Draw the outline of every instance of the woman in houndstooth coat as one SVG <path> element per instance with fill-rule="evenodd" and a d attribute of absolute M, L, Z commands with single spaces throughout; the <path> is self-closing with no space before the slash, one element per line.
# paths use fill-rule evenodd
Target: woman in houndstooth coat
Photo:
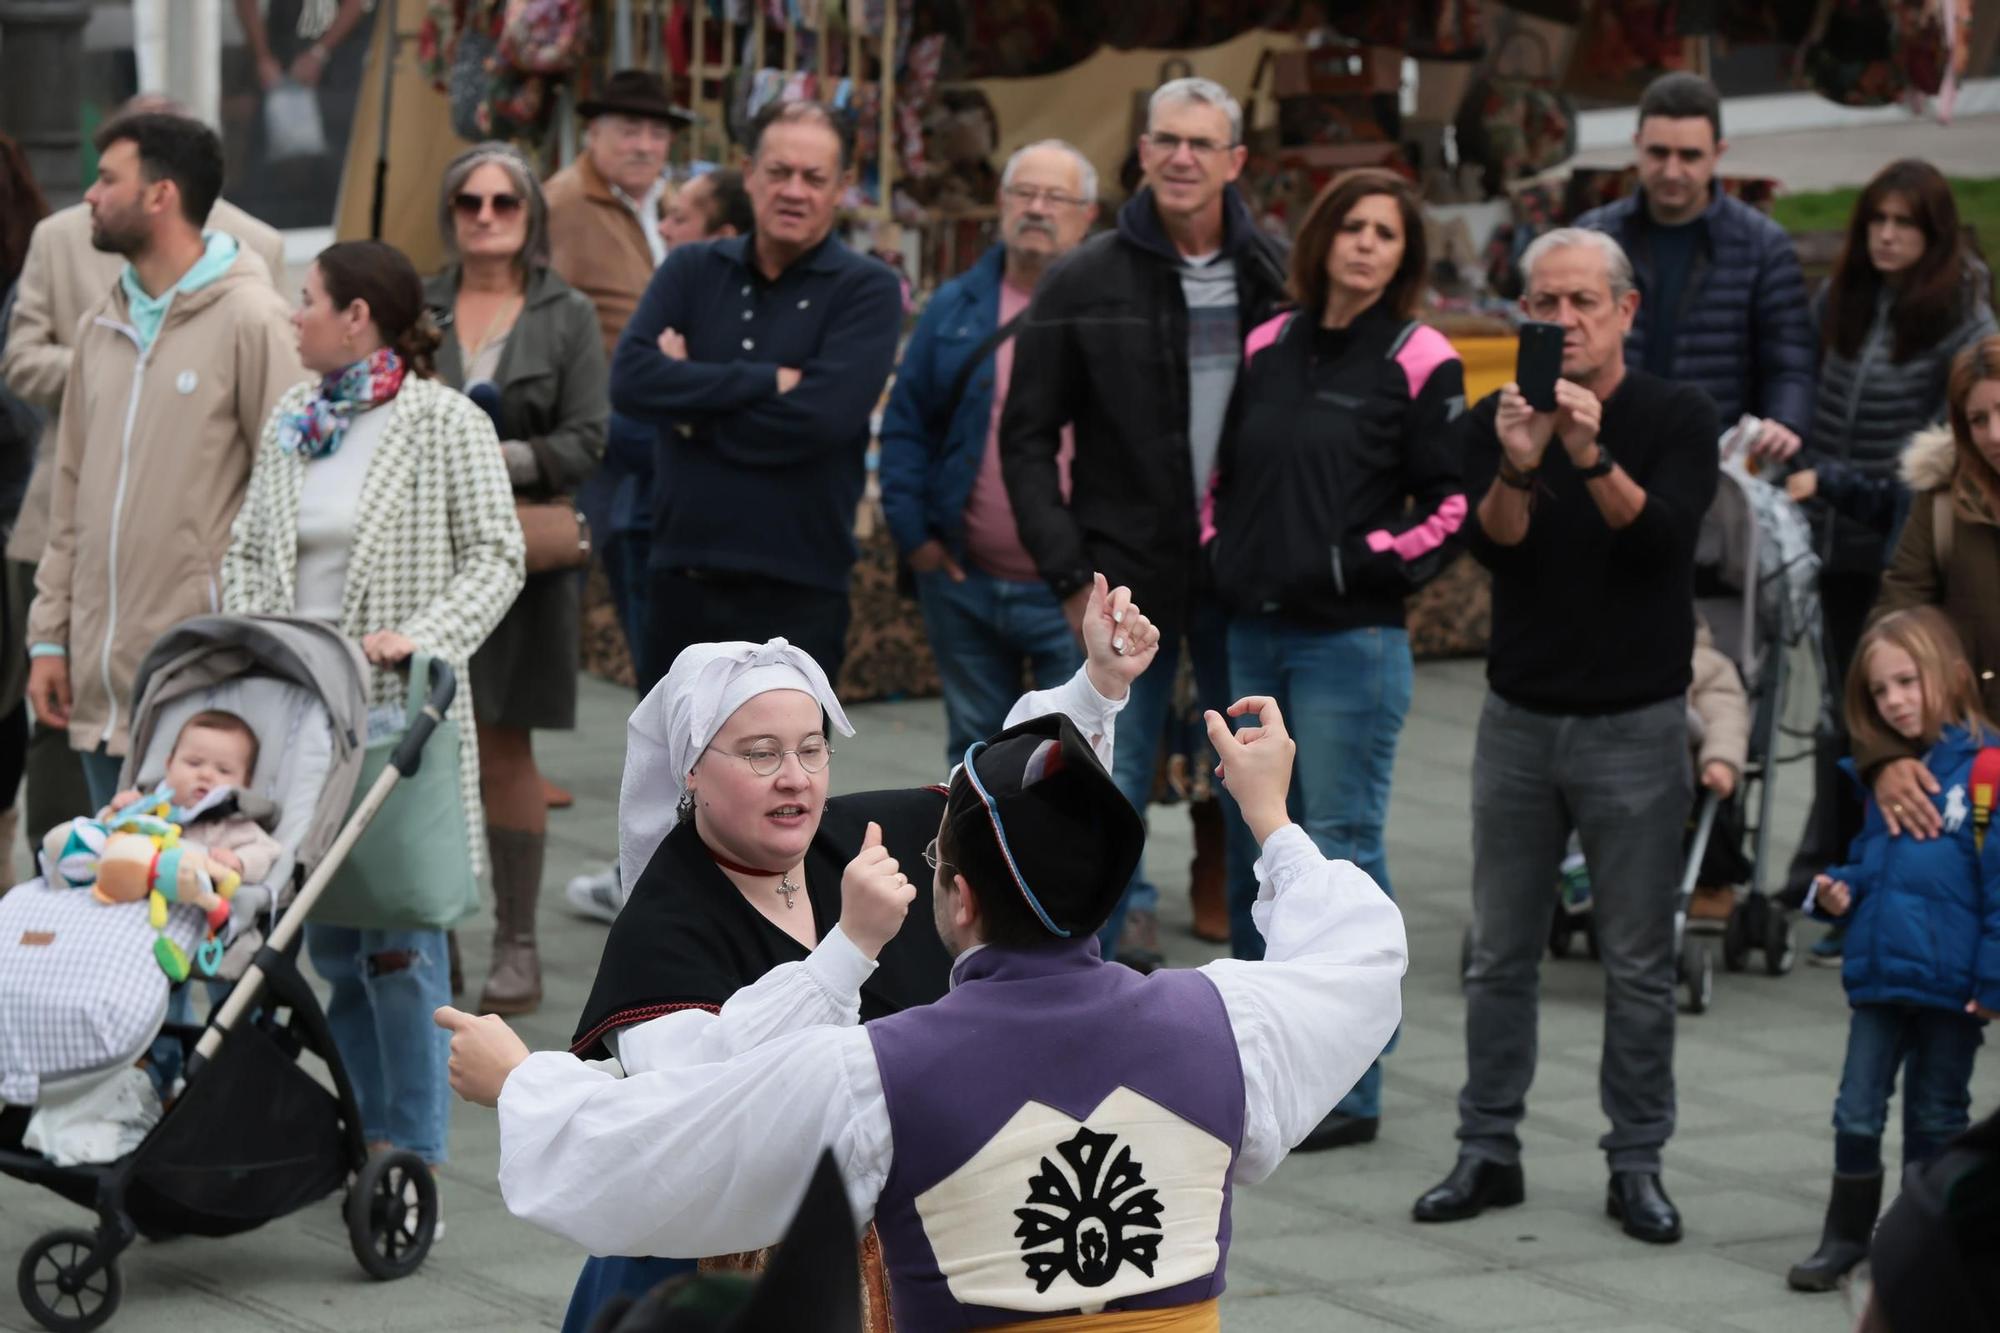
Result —
<path fill-rule="evenodd" d="M 376 242 L 352 242 L 324 251 L 306 275 L 303 307 L 295 316 L 303 365 L 322 377 L 289 390 L 268 420 L 223 568 L 225 611 L 319 617 L 360 642 L 371 664 L 370 704 L 400 709 L 406 687 L 394 668 L 417 650 L 449 662 L 464 681 L 471 656 L 506 612 L 524 581 L 524 542 L 492 422 L 474 403 L 431 378 L 438 333 L 424 314 L 421 280 L 401 252 Z M 447 1088 L 443 1053 L 429 1013 L 450 998 L 444 931 L 360 931 L 309 923 L 306 940 L 315 968 L 333 987 L 327 1015 L 344 1057 L 354 1075 L 368 1138 L 442 1161 Z M 460 730 L 460 787 L 475 873 L 487 864 L 470 691 L 461 688 L 448 711 Z"/>

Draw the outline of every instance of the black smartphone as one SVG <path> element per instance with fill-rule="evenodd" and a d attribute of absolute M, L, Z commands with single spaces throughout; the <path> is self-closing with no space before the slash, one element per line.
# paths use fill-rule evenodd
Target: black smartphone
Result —
<path fill-rule="evenodd" d="M 1529 405 L 1537 411 L 1552 411 L 1556 408 L 1555 386 L 1561 370 L 1564 338 L 1564 327 L 1555 323 L 1528 321 L 1519 326 L 1516 377 L 1520 392 Z"/>

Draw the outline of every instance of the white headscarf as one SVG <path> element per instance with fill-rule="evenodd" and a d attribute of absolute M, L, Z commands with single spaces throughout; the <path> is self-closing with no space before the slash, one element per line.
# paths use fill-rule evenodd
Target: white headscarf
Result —
<path fill-rule="evenodd" d="M 677 823 L 687 773 L 734 712 L 753 697 L 775 690 L 797 690 L 814 697 L 843 737 L 855 734 L 823 670 L 810 655 L 779 637 L 760 645 L 741 641 L 693 644 L 681 652 L 668 673 L 631 713 L 619 804 L 619 863 L 622 892 L 628 897 L 663 840 Z"/>

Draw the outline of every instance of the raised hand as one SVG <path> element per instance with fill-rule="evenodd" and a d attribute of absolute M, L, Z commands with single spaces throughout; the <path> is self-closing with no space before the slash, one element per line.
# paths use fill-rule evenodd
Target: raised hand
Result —
<path fill-rule="evenodd" d="M 1556 412 L 1536 412 L 1520 393 L 1518 384 L 1510 382 L 1502 388 L 1495 419 L 1495 431 L 1507 460 L 1517 469 L 1528 472 L 1539 466 L 1555 430 Z"/>
<path fill-rule="evenodd" d="M 507 1077 L 530 1055 L 529 1049 L 498 1015 L 473 1015 L 445 1005 L 434 1012 L 434 1023 L 452 1034 L 448 1068 L 451 1088 L 464 1100 L 487 1106 L 496 1106 Z"/>
<path fill-rule="evenodd" d="M 1286 805 L 1296 746 L 1287 732 L 1277 701 L 1267 696 L 1249 696 L 1234 703 L 1228 711 L 1231 718 L 1256 713 L 1258 724 L 1232 732 L 1223 716 L 1211 709 L 1204 714 L 1211 745 L 1219 757 L 1218 772 L 1259 844 L 1291 821 Z"/>
<path fill-rule="evenodd" d="M 842 877 L 842 912 L 839 924 L 843 933 L 867 958 L 874 959 L 901 927 L 917 891 L 883 843 L 880 825 L 871 821 L 867 826 L 861 849 L 847 866 Z"/>
<path fill-rule="evenodd" d="M 1106 699 L 1121 699 L 1128 693 L 1131 682 L 1143 674 L 1157 656 L 1160 632 L 1132 601 L 1129 588 L 1111 589 L 1102 573 L 1096 574 L 1081 618 L 1080 632 L 1086 652 L 1085 668 L 1093 687 Z"/>

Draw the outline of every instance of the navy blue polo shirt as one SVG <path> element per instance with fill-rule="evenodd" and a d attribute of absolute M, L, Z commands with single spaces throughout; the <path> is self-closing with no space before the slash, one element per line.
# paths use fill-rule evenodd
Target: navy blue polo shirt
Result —
<path fill-rule="evenodd" d="M 615 410 L 660 432 L 651 568 L 745 572 L 844 594 L 857 551 L 852 530 L 863 488 L 870 419 L 894 360 L 902 316 L 900 283 L 892 268 L 829 237 L 770 281 L 755 267 L 750 236 L 676 246 L 652 278 L 614 353 L 610 393 Z M 658 335 L 670 326 L 687 340 L 688 360 L 674 361 L 658 351 Z M 790 393 L 779 394 L 776 373 L 782 366 L 800 370 L 803 378 Z"/>

